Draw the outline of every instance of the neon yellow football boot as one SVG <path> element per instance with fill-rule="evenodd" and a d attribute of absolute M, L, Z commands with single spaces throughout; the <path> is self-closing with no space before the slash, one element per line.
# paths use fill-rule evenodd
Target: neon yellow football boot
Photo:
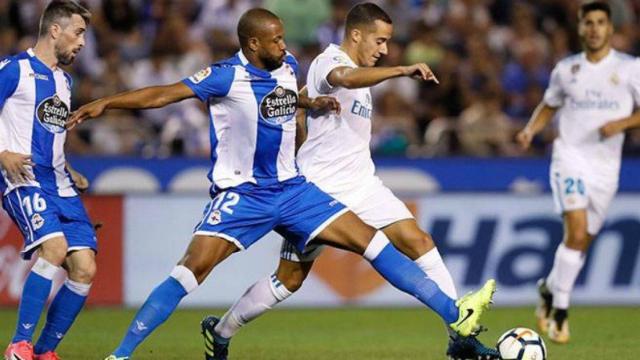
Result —
<path fill-rule="evenodd" d="M 496 283 L 494 279 L 489 279 L 482 288 L 475 292 L 468 294 L 456 301 L 456 305 L 459 310 L 459 316 L 457 321 L 449 325 L 455 332 L 462 336 L 468 336 L 480 329 L 479 320 L 483 312 L 487 310 L 492 302 L 492 297 L 496 290 Z"/>

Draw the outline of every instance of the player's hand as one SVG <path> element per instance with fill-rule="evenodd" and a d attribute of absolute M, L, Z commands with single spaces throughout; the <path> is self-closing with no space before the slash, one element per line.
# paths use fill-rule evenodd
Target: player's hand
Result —
<path fill-rule="evenodd" d="M 69 172 L 71 176 L 72 180 L 76 187 L 79 191 L 84 193 L 89 188 L 90 184 L 90 183 L 86 177 L 80 173 L 69 167 L 66 168 Z"/>
<path fill-rule="evenodd" d="M 530 146 L 533 138 L 533 133 L 527 129 L 524 129 L 516 134 L 516 140 L 517 142 L 523 150 L 527 150 Z"/>
<path fill-rule="evenodd" d="M 402 66 L 403 76 L 408 76 L 415 79 L 425 81 L 432 81 L 438 84 L 440 83 L 432 71 L 427 64 L 423 63 L 419 63 L 409 66 Z"/>
<path fill-rule="evenodd" d="M 6 172 L 9 179 L 12 183 L 23 183 L 34 179 L 32 174 L 29 168 L 35 165 L 31 160 L 31 155 L 27 155 L 23 154 L 6 151 L 0 152 L 0 164 Z"/>
<path fill-rule="evenodd" d="M 620 124 L 618 121 L 611 121 L 606 123 L 606 124 L 599 128 L 599 132 L 603 139 L 616 135 L 624 131 L 624 128 Z"/>
<path fill-rule="evenodd" d="M 78 109 L 72 113 L 69 119 L 66 124 L 68 131 L 77 125 L 81 124 L 84 120 L 94 118 L 99 116 L 103 114 L 106 108 L 106 104 L 103 100 L 99 99 L 83 106 Z"/>
<path fill-rule="evenodd" d="M 310 106 L 310 110 L 320 114 L 333 111 L 337 114 L 340 114 L 341 108 L 340 104 L 336 98 L 328 96 L 318 96 L 311 101 Z"/>

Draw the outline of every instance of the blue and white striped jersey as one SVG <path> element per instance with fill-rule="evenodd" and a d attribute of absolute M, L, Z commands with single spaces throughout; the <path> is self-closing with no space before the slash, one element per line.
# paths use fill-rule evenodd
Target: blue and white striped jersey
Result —
<path fill-rule="evenodd" d="M 4 194 L 19 186 L 38 186 L 46 192 L 64 197 L 77 195 L 65 166 L 64 144 L 66 137 L 65 123 L 70 113 L 71 77 L 59 68 L 52 70 L 37 58 L 31 48 L 27 51 L 0 61 L 0 151 L 5 150 L 13 152 L 32 155 L 32 160 L 35 164 L 32 170 L 35 180 L 17 185 L 10 182 L 3 169 L 0 184 L 0 190 Z"/>
<path fill-rule="evenodd" d="M 250 64 L 241 51 L 233 57 L 210 66 L 182 81 L 190 87 L 199 99 L 207 103 L 210 115 L 210 132 L 212 168 L 208 175 L 215 188 L 223 189 L 246 183 L 253 183 L 261 186 L 275 184 L 297 176 L 298 172 L 295 162 L 295 139 L 296 127 L 295 116 L 298 98 L 298 90 L 296 81 L 297 63 L 293 56 L 287 55 L 285 61 L 281 67 L 271 72 L 260 69 Z"/>

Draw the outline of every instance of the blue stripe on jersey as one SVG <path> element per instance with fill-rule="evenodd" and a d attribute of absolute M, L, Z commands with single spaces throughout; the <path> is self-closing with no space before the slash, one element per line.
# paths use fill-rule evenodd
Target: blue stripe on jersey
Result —
<path fill-rule="evenodd" d="M 251 85 L 257 103 L 258 115 L 258 120 L 256 143 L 256 149 L 254 157 L 253 175 L 258 185 L 266 185 L 278 183 L 277 159 L 282 139 L 282 126 L 269 124 L 260 117 L 260 107 L 262 99 L 268 94 L 276 88 L 277 84 L 277 80 L 273 78 L 268 79 L 260 79 L 256 81 L 251 81 Z"/>
<path fill-rule="evenodd" d="M 37 60 L 32 58 L 30 63 L 34 72 L 48 75 L 48 80 L 34 78 L 35 84 L 35 105 L 33 117 L 31 152 L 32 154 L 33 162 L 37 164 L 33 169 L 35 177 L 43 189 L 57 189 L 55 174 L 51 169 L 53 161 L 53 152 L 52 152 L 55 134 L 44 128 L 37 117 L 37 110 L 41 102 L 47 98 L 52 97 L 56 92 L 55 80 L 54 75 L 51 70 Z"/>
<path fill-rule="evenodd" d="M 13 95 L 19 83 L 20 72 L 20 68 L 17 59 L 13 57 L 9 57 L 0 61 L 0 111 L 1 111 L 7 99 Z"/>

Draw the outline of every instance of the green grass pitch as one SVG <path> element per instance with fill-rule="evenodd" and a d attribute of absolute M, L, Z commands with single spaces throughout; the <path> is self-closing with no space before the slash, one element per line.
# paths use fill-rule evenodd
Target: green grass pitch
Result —
<path fill-rule="evenodd" d="M 431 312 L 420 309 L 300 309 L 272 311 L 242 330 L 234 339 L 231 346 L 231 359 L 313 360 L 318 359 L 394 359 L 444 359 L 446 340 L 443 326 Z M 577 307 L 571 311 L 572 343 L 566 347 L 547 343 L 550 359 L 640 359 L 640 337 L 634 328 L 640 321 L 639 308 Z M 101 360 L 116 346 L 134 314 L 134 310 L 104 309 L 89 309 L 83 312 L 58 350 L 63 360 Z M 221 310 L 196 309 L 178 311 L 144 343 L 138 349 L 132 360 L 202 359 L 202 341 L 199 331 L 199 321 L 206 313 L 221 314 Z M 498 308 L 487 312 L 484 323 L 490 330 L 480 336 L 483 342 L 493 344 L 502 332 L 516 326 L 534 327 L 533 308 Z M 5 345 L 11 337 L 16 317 L 16 309 L 1 309 L 0 314 L 0 337 Z"/>

